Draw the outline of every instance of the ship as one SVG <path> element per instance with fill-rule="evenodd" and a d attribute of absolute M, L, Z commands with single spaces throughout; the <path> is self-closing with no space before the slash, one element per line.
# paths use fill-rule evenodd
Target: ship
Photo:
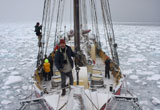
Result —
<path fill-rule="evenodd" d="M 20 102 L 21 106 L 18 110 L 35 110 L 39 109 L 44 110 L 142 110 L 138 102 L 138 98 L 130 91 L 128 89 L 126 81 L 126 76 L 122 72 L 120 68 L 120 64 L 117 49 L 118 44 L 116 43 L 115 38 L 111 15 L 109 0 L 44 0 L 44 4 L 42 20 L 42 32 L 41 37 L 38 42 L 38 52 L 36 68 L 33 74 L 32 81 L 34 89 L 32 94 L 26 99 Z M 73 80 L 73 85 L 69 85 L 68 80 L 66 83 L 66 94 L 62 96 L 61 79 L 61 74 L 55 66 L 54 58 L 56 53 L 55 49 L 59 44 L 60 39 L 64 39 L 67 45 L 71 47 L 73 51 L 77 54 L 73 59 L 74 63 L 74 67 L 72 71 L 74 82 Z M 53 61 L 53 65 L 52 69 L 53 73 L 51 80 L 45 82 L 43 74 L 44 74 L 43 65 L 45 59 L 48 55 L 52 55 Z M 109 68 L 110 78 L 106 78 L 105 73 L 105 62 L 107 58 L 110 60 Z"/>

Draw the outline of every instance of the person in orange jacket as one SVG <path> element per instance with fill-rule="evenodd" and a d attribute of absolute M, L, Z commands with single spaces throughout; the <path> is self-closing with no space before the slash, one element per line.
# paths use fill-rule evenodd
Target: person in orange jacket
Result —
<path fill-rule="evenodd" d="M 43 65 L 44 73 L 45 81 L 50 80 L 51 80 L 51 72 L 49 60 L 46 58 Z"/>

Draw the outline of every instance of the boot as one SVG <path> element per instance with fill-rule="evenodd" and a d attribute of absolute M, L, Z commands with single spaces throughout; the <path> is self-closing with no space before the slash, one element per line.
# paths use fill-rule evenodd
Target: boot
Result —
<path fill-rule="evenodd" d="M 62 89 L 62 94 L 60 95 L 64 96 L 66 94 L 66 90 L 64 89 Z"/>

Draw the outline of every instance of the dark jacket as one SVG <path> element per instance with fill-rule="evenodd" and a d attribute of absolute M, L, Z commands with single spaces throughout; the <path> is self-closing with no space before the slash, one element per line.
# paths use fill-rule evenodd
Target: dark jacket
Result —
<path fill-rule="evenodd" d="M 60 48 L 59 48 L 55 55 L 55 66 L 56 66 L 58 70 L 63 69 L 64 59 L 63 51 L 62 53 L 60 50 Z M 66 53 L 67 55 L 70 63 L 73 69 L 73 61 L 71 57 L 75 57 L 75 55 L 72 50 L 71 47 L 70 47 L 66 45 L 66 50 L 67 48 Z"/>
<path fill-rule="evenodd" d="M 53 67 L 53 60 L 51 55 L 49 55 L 48 59 L 51 67 Z"/>
<path fill-rule="evenodd" d="M 110 59 L 106 59 L 108 60 L 105 60 L 105 67 L 106 69 L 110 69 Z"/>
<path fill-rule="evenodd" d="M 41 24 L 40 26 L 36 25 L 35 25 L 35 31 L 37 36 L 38 36 L 42 33 L 40 31 L 42 28 Z"/>

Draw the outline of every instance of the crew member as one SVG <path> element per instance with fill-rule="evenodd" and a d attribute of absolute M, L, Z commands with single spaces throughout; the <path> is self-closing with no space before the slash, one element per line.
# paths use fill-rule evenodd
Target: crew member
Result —
<path fill-rule="evenodd" d="M 45 81 L 51 80 L 51 73 L 50 64 L 48 59 L 45 59 L 43 66 L 44 72 Z"/>
<path fill-rule="evenodd" d="M 107 55 L 106 57 L 105 64 L 105 77 L 109 79 L 110 79 L 110 73 L 109 75 L 110 65 L 110 59 Z"/>
<path fill-rule="evenodd" d="M 62 92 L 62 96 L 66 94 L 66 89 L 65 91 L 66 83 L 66 76 L 69 77 L 70 83 L 70 85 L 73 85 L 73 77 L 72 73 L 73 65 L 73 61 L 71 57 L 74 57 L 75 55 L 72 50 L 70 46 L 67 46 L 64 39 L 61 39 L 60 42 L 59 46 L 60 46 L 58 50 L 56 51 L 55 58 L 55 65 L 60 72 L 61 74 L 61 79 L 62 83 L 61 81 Z"/>
<path fill-rule="evenodd" d="M 42 28 L 42 24 L 41 26 L 39 22 L 37 22 L 35 26 L 35 30 L 36 34 L 38 37 L 39 41 L 41 41 L 42 33 L 41 32 Z"/>

